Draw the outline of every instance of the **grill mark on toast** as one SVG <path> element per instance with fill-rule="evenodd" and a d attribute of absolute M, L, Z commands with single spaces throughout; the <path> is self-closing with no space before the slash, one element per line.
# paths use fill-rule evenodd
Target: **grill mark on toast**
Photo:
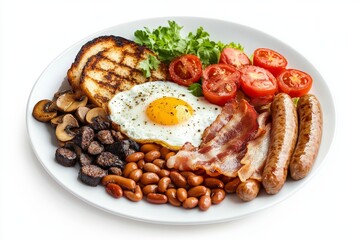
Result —
<path fill-rule="evenodd" d="M 157 70 L 153 70 L 150 77 L 146 78 L 140 68 L 140 62 L 146 59 L 150 54 L 156 56 L 154 52 L 144 46 L 141 46 L 132 41 L 121 38 L 120 37 L 116 45 L 104 50 L 98 52 L 94 55 L 88 58 L 87 62 L 83 68 L 79 82 L 79 87 L 89 98 L 95 105 L 106 107 L 107 102 L 117 93 L 129 89 L 135 85 L 150 81 L 164 80 L 168 79 L 168 71 L 165 64 L 161 64 Z"/>
<path fill-rule="evenodd" d="M 89 41 L 82 46 L 80 50 L 76 56 L 74 61 L 71 66 L 67 72 L 67 77 L 69 83 L 75 91 L 80 89 L 80 84 L 81 74 L 88 60 L 91 56 L 95 55 L 99 52 L 110 48 L 114 46 L 121 46 L 130 41 L 124 38 L 112 35 L 106 36 L 101 36 Z"/>

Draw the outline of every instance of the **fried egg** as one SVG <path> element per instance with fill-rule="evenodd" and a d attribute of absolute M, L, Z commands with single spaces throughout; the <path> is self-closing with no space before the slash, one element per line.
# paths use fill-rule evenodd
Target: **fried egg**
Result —
<path fill-rule="evenodd" d="M 109 102 L 108 107 L 112 122 L 118 125 L 123 133 L 133 140 L 142 143 L 154 142 L 167 147 L 173 150 L 179 150 L 187 141 L 195 146 L 199 146 L 201 142 L 201 136 L 205 129 L 214 121 L 221 111 L 221 107 L 210 103 L 202 97 L 196 97 L 191 94 L 186 87 L 177 84 L 172 82 L 158 81 L 148 82 L 132 87 L 130 90 L 117 93 Z"/>

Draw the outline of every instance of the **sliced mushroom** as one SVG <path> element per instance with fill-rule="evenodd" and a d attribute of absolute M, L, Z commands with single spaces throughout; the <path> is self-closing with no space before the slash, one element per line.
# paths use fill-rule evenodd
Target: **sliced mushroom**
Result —
<path fill-rule="evenodd" d="M 57 111 L 56 106 L 54 102 L 50 100 L 44 99 L 45 100 L 41 100 L 34 106 L 32 114 L 35 119 L 42 122 L 47 122 L 51 120 L 53 118 L 57 116 Z"/>
<path fill-rule="evenodd" d="M 68 90 L 64 90 L 56 92 L 55 91 L 54 98 L 55 99 L 56 99 L 60 96 L 66 93 L 73 93 L 73 90 L 67 89 Z"/>
<path fill-rule="evenodd" d="M 79 127 L 78 121 L 76 119 L 72 114 L 66 114 L 62 119 L 61 123 L 58 124 L 56 128 L 56 135 L 57 139 L 63 142 L 69 141 L 73 139 L 75 137 L 76 133 L 76 132 L 73 131 L 74 129 Z"/>
<path fill-rule="evenodd" d="M 65 93 L 60 95 L 56 100 L 56 105 L 58 108 L 60 110 L 64 112 L 70 112 L 74 111 L 80 107 L 82 106 L 86 106 L 88 100 L 87 96 L 79 94 L 80 93 L 66 92 Z"/>
<path fill-rule="evenodd" d="M 86 120 L 85 119 L 86 115 L 90 109 L 91 108 L 89 108 L 85 106 L 82 106 L 80 107 L 76 110 L 75 115 L 78 120 L 83 123 L 85 123 Z"/>
<path fill-rule="evenodd" d="M 90 124 L 93 123 L 95 118 L 99 118 L 103 120 L 107 120 L 108 119 L 106 111 L 101 107 L 98 107 L 90 109 L 86 115 L 86 122 Z"/>
<path fill-rule="evenodd" d="M 60 122 L 61 124 L 63 117 L 66 115 L 64 114 L 62 115 L 60 115 L 55 117 L 50 120 L 51 125 L 54 127 L 56 127 Z"/>

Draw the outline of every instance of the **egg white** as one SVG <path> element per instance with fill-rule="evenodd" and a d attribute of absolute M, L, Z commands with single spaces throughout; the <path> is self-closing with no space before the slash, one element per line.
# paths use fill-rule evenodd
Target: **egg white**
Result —
<path fill-rule="evenodd" d="M 177 84 L 172 82 L 159 81 L 148 82 L 135 86 L 127 91 L 120 92 L 113 97 L 109 102 L 108 106 L 111 120 L 119 126 L 122 132 L 130 138 L 141 143 L 154 142 L 161 144 L 173 150 L 179 150 L 187 141 L 195 146 L 199 146 L 201 142 L 201 137 L 204 130 L 214 121 L 221 111 L 221 107 L 210 103 L 202 97 L 196 97 L 191 94 L 186 87 Z M 162 125 L 150 120 L 146 113 L 147 106 L 153 101 L 163 97 L 173 97 L 184 100 L 193 108 L 194 112 L 192 116 L 187 121 L 174 125 Z"/>

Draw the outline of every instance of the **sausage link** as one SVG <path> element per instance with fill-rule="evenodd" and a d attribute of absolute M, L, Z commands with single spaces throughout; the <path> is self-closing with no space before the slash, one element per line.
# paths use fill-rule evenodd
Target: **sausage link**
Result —
<path fill-rule="evenodd" d="M 237 188 L 236 191 L 237 195 L 241 200 L 246 201 L 250 201 L 257 197 L 258 194 L 260 190 L 261 185 L 259 181 L 254 179 L 249 179 L 244 182 L 241 182 Z"/>
<path fill-rule="evenodd" d="M 321 141 L 322 133 L 322 127 L 323 121 L 321 107 L 320 103 L 316 97 L 312 94 L 308 94 L 303 96 L 299 99 L 297 108 L 299 121 L 299 134 L 297 143 L 295 149 L 294 153 L 290 161 L 289 171 L 291 176 L 294 180 L 298 180 L 303 178 L 307 176 L 311 169 L 314 163 L 317 156 Z"/>
<path fill-rule="evenodd" d="M 262 183 L 265 189 L 268 194 L 275 194 L 280 191 L 284 184 L 286 179 L 291 156 L 292 156 L 297 139 L 298 127 L 298 120 L 295 106 L 290 96 L 284 93 L 280 93 L 275 96 L 271 106 L 272 123 L 271 136 L 271 140 L 267 157 L 262 177 Z"/>

